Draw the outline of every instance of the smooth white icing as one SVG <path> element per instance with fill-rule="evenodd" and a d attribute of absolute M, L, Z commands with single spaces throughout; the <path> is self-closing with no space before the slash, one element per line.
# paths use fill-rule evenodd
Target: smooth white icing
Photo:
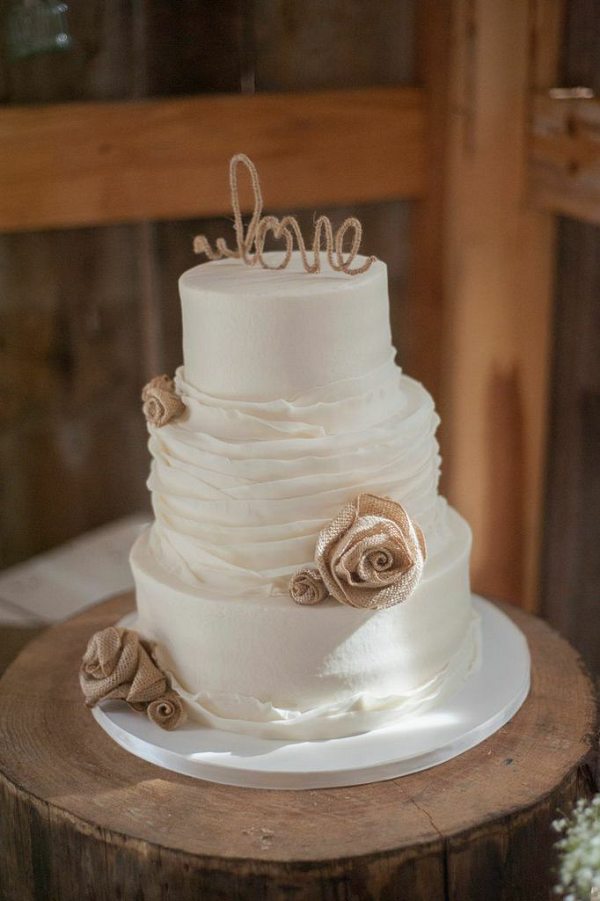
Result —
<path fill-rule="evenodd" d="M 368 729 L 426 708 L 461 682 L 477 657 L 477 630 L 473 623 L 468 577 L 469 529 L 438 495 L 439 456 L 435 433 L 439 421 L 431 398 L 422 385 L 403 375 L 395 363 L 390 334 L 385 266 L 380 262 L 358 277 L 328 272 L 315 276 L 293 269 L 279 272 L 251 269 L 236 260 L 198 266 L 180 279 L 184 326 L 184 366 L 177 371 L 176 385 L 185 405 L 185 414 L 160 429 L 150 426 L 149 446 L 153 459 L 149 482 L 156 522 L 135 547 L 131 558 L 137 589 L 140 632 L 157 642 L 157 654 L 195 717 L 216 727 L 275 737 L 322 738 Z M 318 532 L 360 491 L 386 495 L 401 503 L 424 531 L 429 553 L 420 585 L 408 601 L 384 611 L 366 612 L 328 601 L 314 607 L 295 606 L 287 592 L 288 579 L 298 568 L 311 564 Z"/>
<path fill-rule="evenodd" d="M 388 358 L 391 341 L 387 293 L 387 270 L 385 264 L 377 260 L 365 274 L 353 277 L 324 267 L 321 274 L 306 275 L 298 256 L 294 254 L 290 267 L 279 271 L 247 266 L 237 260 L 225 260 L 201 264 L 185 272 L 179 280 L 183 321 L 183 360 L 188 382 L 206 393 L 221 397 L 258 400 L 288 398 L 317 386 L 323 386 L 377 369 Z M 264 254 L 271 266 L 278 254 Z"/>

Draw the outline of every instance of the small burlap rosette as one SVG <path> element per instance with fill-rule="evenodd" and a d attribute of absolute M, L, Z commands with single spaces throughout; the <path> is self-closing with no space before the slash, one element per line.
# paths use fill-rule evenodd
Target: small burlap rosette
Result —
<path fill-rule="evenodd" d="M 176 391 L 173 379 L 166 375 L 161 375 L 155 377 L 143 387 L 141 396 L 143 403 L 143 412 L 148 424 L 160 428 L 164 426 L 174 419 L 182 415 L 185 410 L 185 405 Z"/>
<path fill-rule="evenodd" d="M 172 731 L 185 721 L 186 717 L 185 711 L 180 697 L 175 691 L 169 690 L 166 694 L 149 703 L 147 713 L 150 719 L 162 728 L 168 731 Z"/>
<path fill-rule="evenodd" d="M 111 626 L 94 634 L 89 641 L 81 663 L 79 681 L 87 706 L 92 707 L 104 700 L 123 700 L 136 711 L 145 711 L 151 720 L 162 728 L 171 729 L 185 721 L 185 713 L 179 697 L 169 686 L 166 676 L 154 663 L 149 648 L 135 631 Z"/>
<path fill-rule="evenodd" d="M 328 596 L 328 592 L 320 572 L 314 568 L 307 567 L 296 572 L 292 577 L 289 583 L 289 592 L 291 597 L 297 604 L 304 605 L 313 605 L 322 601 Z"/>

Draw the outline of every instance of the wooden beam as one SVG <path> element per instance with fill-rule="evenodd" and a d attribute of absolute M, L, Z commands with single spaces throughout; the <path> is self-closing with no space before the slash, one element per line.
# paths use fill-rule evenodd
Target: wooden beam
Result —
<path fill-rule="evenodd" d="M 516 602 L 531 610 L 537 609 L 543 508 L 543 495 L 554 258 L 554 221 L 550 215 L 531 209 L 526 202 L 528 123 L 532 90 L 547 90 L 555 81 L 562 20 L 561 0 L 530 0 L 526 3 L 499 3 L 494 0 L 454 0 L 453 61 L 451 68 L 445 263 L 446 305 L 444 410 L 447 416 L 444 448 L 448 496 L 473 527 L 472 577 L 476 591 Z"/>
<path fill-rule="evenodd" d="M 421 195 L 424 185 L 424 106 L 422 92 L 415 88 L 387 88 L 299 93 L 268 93 L 251 96 L 223 95 L 129 103 L 90 103 L 1 109 L 0 114 L 0 231 L 56 228 L 153 219 L 170 219 L 228 214 L 230 207 L 226 162 L 234 152 L 245 151 L 263 172 L 264 195 L 269 210 L 381 201 Z"/>
<path fill-rule="evenodd" d="M 442 417 L 442 431 L 439 436 L 443 445 L 444 414 L 442 384 L 442 354 L 445 308 L 444 237 L 446 211 L 445 204 L 446 174 L 445 161 L 447 148 L 449 108 L 448 99 L 448 84 L 451 49 L 448 38 L 452 22 L 452 3 L 445 0 L 425 0 L 417 5 L 416 30 L 417 77 L 425 93 L 427 108 L 425 131 L 426 184 L 424 195 L 413 207 L 411 229 L 411 269 L 406 308 L 406 326 L 409 337 L 402 365 L 414 377 L 422 381 L 438 403 Z"/>
<path fill-rule="evenodd" d="M 529 188 L 531 202 L 538 208 L 600 225 L 600 100 L 582 96 L 582 89 L 570 91 L 544 93 L 536 96 L 533 103 L 529 155 Z"/>

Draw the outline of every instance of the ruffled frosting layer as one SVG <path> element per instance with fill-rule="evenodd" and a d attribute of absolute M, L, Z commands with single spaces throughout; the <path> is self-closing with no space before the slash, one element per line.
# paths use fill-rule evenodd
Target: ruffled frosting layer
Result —
<path fill-rule="evenodd" d="M 437 495 L 440 462 L 435 433 L 438 422 L 431 397 L 420 384 L 402 374 L 391 353 L 387 363 L 364 376 L 337 382 L 290 399 L 258 402 L 228 400 L 204 394 L 186 382 L 183 368 L 176 373 L 176 387 L 187 409 L 179 419 L 159 429 L 151 426 L 149 446 L 153 459 L 149 483 L 156 520 L 151 537 L 152 551 L 165 567 L 185 582 L 214 594 L 271 596 L 286 593 L 290 576 L 298 568 L 311 563 L 318 533 L 349 499 L 362 491 L 391 497 L 401 503 L 422 528 L 432 553 L 443 521 L 443 505 Z"/>

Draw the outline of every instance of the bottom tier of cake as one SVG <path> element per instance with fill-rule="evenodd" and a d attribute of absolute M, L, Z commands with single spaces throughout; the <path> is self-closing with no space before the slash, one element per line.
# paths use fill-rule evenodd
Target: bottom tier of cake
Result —
<path fill-rule="evenodd" d="M 149 532 L 143 534 L 132 549 L 131 562 L 136 584 L 138 614 L 135 628 L 146 638 L 156 643 L 156 661 L 169 675 L 173 686 L 183 697 L 191 717 L 219 729 L 277 739 L 309 740 L 339 737 L 370 730 L 429 708 L 459 687 L 479 661 L 479 622 L 472 608 L 468 572 L 470 530 L 456 512 L 448 510 L 448 539 L 427 564 L 424 575 L 414 594 L 406 602 L 382 611 L 367 611 L 345 606 L 331 599 L 312 607 L 297 606 L 289 597 L 241 598 L 208 597 L 177 580 L 158 563 L 149 549 Z"/>

